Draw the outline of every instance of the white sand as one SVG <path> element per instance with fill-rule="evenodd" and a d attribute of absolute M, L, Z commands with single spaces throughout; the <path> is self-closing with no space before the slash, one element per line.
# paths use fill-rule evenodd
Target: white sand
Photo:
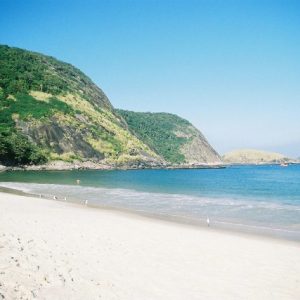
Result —
<path fill-rule="evenodd" d="M 300 243 L 296 243 L 216 231 L 212 229 L 200 229 L 188 226 L 150 219 L 117 212 L 89 208 L 77 205 L 36 198 L 32 198 L 0 193 L 0 293 L 7 299 L 101 299 L 128 299 L 132 300 L 163 299 L 217 299 L 300 299 Z"/>

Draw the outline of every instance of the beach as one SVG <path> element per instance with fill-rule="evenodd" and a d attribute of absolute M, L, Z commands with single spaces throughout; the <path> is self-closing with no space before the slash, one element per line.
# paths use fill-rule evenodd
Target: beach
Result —
<path fill-rule="evenodd" d="M 143 217 L 114 210 L 96 209 L 82 205 L 4 193 L 0 193 L 0 299 L 153 299 L 300 299 L 300 243 L 251 235 L 216 230 L 212 227 L 203 228 Z"/>

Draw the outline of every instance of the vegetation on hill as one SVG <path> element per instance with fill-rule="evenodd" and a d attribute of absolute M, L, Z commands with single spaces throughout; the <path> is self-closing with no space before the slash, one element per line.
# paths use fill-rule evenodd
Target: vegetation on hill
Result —
<path fill-rule="evenodd" d="M 48 160 L 46 156 L 39 147 L 36 146 L 32 143 L 28 141 L 28 139 L 18 132 L 14 130 L 10 131 L 0 132 L 0 162 L 6 165 L 11 165 L 40 164 L 44 163 Z"/>
<path fill-rule="evenodd" d="M 155 165 L 167 162 L 179 164 L 184 163 L 218 162 L 219 157 L 201 133 L 187 121 L 175 115 L 164 113 L 153 114 L 149 113 L 136 113 L 114 109 L 105 95 L 86 75 L 71 65 L 60 61 L 52 57 L 16 48 L 0 45 L 0 164 L 9 165 L 39 164 L 51 160 L 76 161 L 88 161 L 105 163 L 118 166 Z"/>
<path fill-rule="evenodd" d="M 180 126 L 190 126 L 189 122 L 175 115 L 166 113 L 145 113 L 122 110 L 117 110 L 118 113 L 124 118 L 128 125 L 130 130 L 140 139 L 152 148 L 157 153 L 163 157 L 167 161 L 174 163 L 185 163 L 185 156 L 180 151 L 180 147 L 188 141 L 189 137 L 180 136 L 176 135 L 176 129 Z"/>
<path fill-rule="evenodd" d="M 114 110 L 104 93 L 85 75 L 79 70 L 69 64 L 61 62 L 52 57 L 16 48 L 0 45 L 0 164 L 34 164 L 43 163 L 48 160 L 92 160 L 96 161 L 103 160 L 107 163 L 114 164 L 122 164 L 130 162 L 147 161 L 158 161 L 159 157 L 127 130 L 124 120 L 115 114 Z"/>
<path fill-rule="evenodd" d="M 141 140 L 168 162 L 175 164 L 188 163 L 210 163 L 214 162 L 219 163 L 221 162 L 219 156 L 209 144 L 203 135 L 188 121 L 176 115 L 167 113 L 149 113 L 135 112 L 123 110 L 117 110 L 118 113 L 124 118 L 128 125 L 130 130 Z"/>
<path fill-rule="evenodd" d="M 0 87 L 2 87 L 4 95 L 14 95 L 18 93 L 27 93 L 32 90 L 48 93 L 54 95 L 78 92 L 86 99 L 92 102 L 97 106 L 112 109 L 111 105 L 109 101 L 102 91 L 83 73 L 72 65 L 59 61 L 52 57 L 29 51 L 26 51 L 22 49 L 9 47 L 4 45 L 0 45 Z"/>
<path fill-rule="evenodd" d="M 41 121 L 52 115 L 56 112 L 73 113 L 72 109 L 65 103 L 55 98 L 51 98 L 48 102 L 42 102 L 38 103 L 33 97 L 27 94 L 17 93 L 15 97 L 5 97 L 4 93 L 0 89 L 0 162 L 4 161 L 9 164 L 39 164 L 47 161 L 46 154 L 44 151 L 28 140 L 28 138 L 22 135 L 15 126 L 16 120 L 27 121 L 35 119 L 40 119 Z"/>

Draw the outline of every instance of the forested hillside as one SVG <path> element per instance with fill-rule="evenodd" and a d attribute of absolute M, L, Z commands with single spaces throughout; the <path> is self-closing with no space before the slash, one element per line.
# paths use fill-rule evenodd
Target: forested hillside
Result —
<path fill-rule="evenodd" d="M 117 110 L 118 113 L 124 118 L 128 125 L 130 130 L 141 140 L 145 143 L 158 154 L 163 157 L 166 161 L 177 164 L 184 163 L 220 163 L 220 157 L 207 141 L 200 131 L 195 128 L 190 122 L 176 115 L 167 113 L 149 113 L 135 112 L 123 110 Z"/>
<path fill-rule="evenodd" d="M 101 161 L 110 164 L 121 164 L 133 162 L 146 161 L 154 162 L 159 160 L 156 154 L 127 130 L 123 120 L 116 116 L 113 108 L 105 94 L 85 75 L 81 71 L 69 64 L 61 62 L 52 57 L 16 48 L 5 46 L 0 46 L 0 164 L 33 164 L 44 163 L 49 160 L 80 161 L 86 160 Z"/>
<path fill-rule="evenodd" d="M 60 61 L 52 57 L 29 51 L 0 45 L 0 164 L 7 165 L 29 165 L 44 164 L 50 161 L 77 162 L 77 163 L 90 161 L 95 164 L 100 163 L 117 167 L 122 166 L 155 166 L 168 164 L 213 163 L 220 162 L 220 158 L 201 133 L 187 121 L 175 115 L 164 113 L 157 114 L 145 113 L 137 113 L 120 110 L 115 110 L 102 90 L 94 84 L 90 78 L 71 65 Z"/>

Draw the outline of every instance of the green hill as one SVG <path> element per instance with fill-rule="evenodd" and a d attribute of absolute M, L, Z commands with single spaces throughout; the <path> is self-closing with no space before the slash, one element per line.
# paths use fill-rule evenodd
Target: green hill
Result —
<path fill-rule="evenodd" d="M 220 162 L 219 156 L 211 147 L 201 133 L 187 121 L 170 114 L 133 113 L 120 110 L 115 110 L 102 90 L 98 87 L 84 74 L 79 70 L 71 65 L 60 61 L 52 57 L 16 48 L 0 45 L 0 165 L 29 165 L 44 164 L 52 161 L 75 162 L 79 164 L 89 162 L 118 166 L 145 165 L 159 165 L 167 163 L 189 163 Z"/>
<path fill-rule="evenodd" d="M 69 64 L 61 62 L 52 57 L 32 52 L 6 46 L 0 46 L 0 162 L 4 164 L 31 164 L 44 163 L 49 160 L 86 160 L 101 161 L 110 164 L 119 164 L 142 161 L 151 162 L 159 162 L 160 158 L 148 147 L 127 130 L 126 125 L 115 113 L 113 108 L 105 94 L 89 78 L 76 68 Z"/>
<path fill-rule="evenodd" d="M 159 155 L 169 162 L 178 164 L 183 163 L 220 163 L 221 161 L 219 156 L 215 150 L 211 147 L 201 132 L 197 129 L 188 121 L 175 115 L 167 113 L 151 113 L 135 112 L 123 110 L 117 110 L 118 113 L 124 118 L 128 125 L 130 130 L 142 141 L 152 149 Z"/>

